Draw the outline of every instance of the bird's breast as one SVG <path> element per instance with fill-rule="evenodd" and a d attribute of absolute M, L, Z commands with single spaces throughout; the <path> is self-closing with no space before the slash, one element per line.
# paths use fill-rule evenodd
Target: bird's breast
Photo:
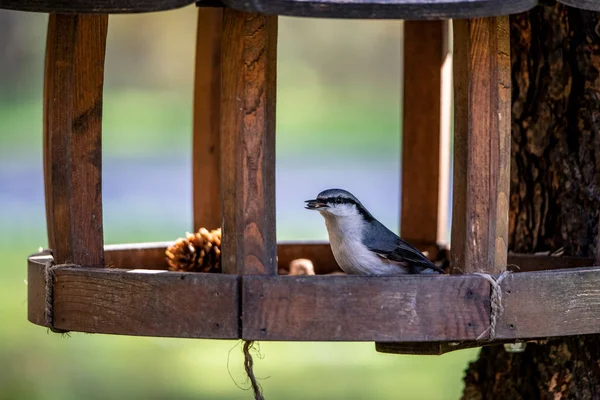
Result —
<path fill-rule="evenodd" d="M 363 232 L 361 228 L 361 224 L 353 221 L 334 219 L 330 220 L 326 219 L 326 224 L 329 236 L 330 243 L 333 255 L 341 269 L 348 274 L 371 275 L 393 275 L 406 273 L 402 268 L 382 258 L 370 250 L 363 244 L 362 239 Z"/>

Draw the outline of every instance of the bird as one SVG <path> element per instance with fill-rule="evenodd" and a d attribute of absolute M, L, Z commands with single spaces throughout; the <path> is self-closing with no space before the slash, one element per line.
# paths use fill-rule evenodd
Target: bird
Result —
<path fill-rule="evenodd" d="M 354 195 L 344 189 L 329 189 L 320 192 L 314 200 L 306 200 L 305 209 L 318 211 L 324 217 L 331 247 L 335 260 L 343 271 L 347 274 L 373 276 L 378 276 L 433 273 L 445 273 L 442 269 L 431 262 L 425 255 L 387 228 L 372 215 Z"/>

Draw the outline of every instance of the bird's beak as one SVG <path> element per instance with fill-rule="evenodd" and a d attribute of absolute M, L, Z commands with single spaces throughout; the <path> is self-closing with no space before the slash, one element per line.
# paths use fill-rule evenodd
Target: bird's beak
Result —
<path fill-rule="evenodd" d="M 304 202 L 306 203 L 305 208 L 311 210 L 318 210 L 322 208 L 326 208 L 328 207 L 327 204 L 320 202 L 317 200 L 308 200 Z"/>

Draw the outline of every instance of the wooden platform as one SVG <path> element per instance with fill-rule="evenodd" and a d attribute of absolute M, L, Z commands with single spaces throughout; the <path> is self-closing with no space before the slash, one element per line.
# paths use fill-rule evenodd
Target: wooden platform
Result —
<path fill-rule="evenodd" d="M 260 340 L 323 341 L 431 342 L 475 341 L 490 324 L 490 283 L 477 275 L 447 275 L 387 277 L 365 277 L 341 275 L 291 276 L 273 276 L 167 272 L 164 254 L 167 243 L 107 246 L 104 254 L 111 268 L 68 267 L 57 269 L 54 284 L 54 326 L 60 330 L 129 335 Z M 547 270 L 566 263 L 558 257 L 516 255 L 509 258 L 511 264 L 526 259 L 523 270 L 534 268 L 546 271 L 519 272 L 509 275 L 502 285 L 504 310 L 498 321 L 496 335 L 498 340 L 547 337 L 600 332 L 600 267 Z M 28 278 L 28 319 L 35 324 L 45 325 L 45 290 L 44 269 L 51 256 L 43 254 L 29 257 Z M 286 243 L 279 246 L 280 268 L 297 256 L 311 256 L 319 273 L 337 272 L 335 264 L 326 266 L 332 257 L 328 244 Z M 592 260 L 571 258 L 571 265 L 588 265 Z"/>

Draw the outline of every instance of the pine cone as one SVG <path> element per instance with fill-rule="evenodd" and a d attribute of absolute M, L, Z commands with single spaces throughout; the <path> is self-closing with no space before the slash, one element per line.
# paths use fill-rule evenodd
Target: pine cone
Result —
<path fill-rule="evenodd" d="M 220 256 L 221 236 L 221 228 L 209 232 L 206 228 L 201 228 L 196 234 L 187 233 L 185 238 L 178 239 L 172 246 L 168 247 L 165 253 L 170 270 L 174 271 L 193 272 L 221 272 Z"/>

